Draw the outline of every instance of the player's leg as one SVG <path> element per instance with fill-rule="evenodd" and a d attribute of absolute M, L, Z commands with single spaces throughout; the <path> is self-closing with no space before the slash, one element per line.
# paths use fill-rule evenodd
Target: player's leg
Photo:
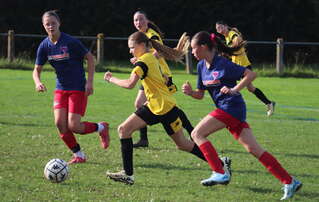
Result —
<path fill-rule="evenodd" d="M 118 172 L 113 173 L 111 172 L 107 172 L 106 174 L 110 179 L 132 185 L 133 183 L 134 185 L 133 168 L 133 147 L 132 136 L 131 136 L 133 132 L 141 128 L 146 126 L 146 122 L 134 113 L 134 114 L 130 115 L 118 128 L 119 138 L 120 136 L 121 149 L 123 165 L 123 170 Z"/>
<path fill-rule="evenodd" d="M 214 111 L 201 120 L 194 129 L 192 133 L 192 137 L 195 143 L 197 144 L 207 160 L 210 167 L 213 172 L 212 173 L 211 177 L 201 181 L 201 184 L 205 186 L 210 186 L 218 184 L 228 184 L 230 181 L 230 172 L 226 172 L 221 162 L 215 149 L 211 143 L 207 138 L 210 134 L 222 129 L 226 127 L 226 124 L 220 121 L 214 117 Z"/>
<path fill-rule="evenodd" d="M 58 90 L 55 91 L 54 100 L 54 114 L 55 124 L 59 132 L 60 136 L 60 137 L 71 151 L 73 152 L 73 156 L 81 158 L 81 162 L 85 162 L 85 158 L 84 154 L 81 150 L 80 146 L 77 142 L 75 137 L 73 133 L 68 127 L 68 95 L 66 91 Z M 69 162 L 72 163 L 74 158 Z M 79 158 L 78 161 L 80 161 Z"/>
<path fill-rule="evenodd" d="M 102 122 L 98 123 L 90 122 L 84 121 L 86 122 L 81 122 L 81 119 L 84 115 L 86 110 L 88 97 L 86 96 L 84 92 L 80 91 L 72 91 L 70 94 L 68 102 L 69 102 L 68 112 L 69 110 L 68 125 L 69 129 L 75 133 L 84 134 L 89 134 L 95 132 L 99 132 L 101 144 L 102 148 L 106 149 L 109 145 L 110 138 L 109 137 L 109 126 L 107 122 Z"/>
<path fill-rule="evenodd" d="M 255 87 L 252 83 L 248 84 L 247 87 L 248 91 L 252 93 L 267 106 L 267 115 L 270 116 L 274 113 L 275 103 L 275 102 L 270 101 L 266 96 L 260 89 Z"/>
<path fill-rule="evenodd" d="M 134 144 L 133 145 L 134 148 L 143 147 L 148 147 L 149 142 L 148 141 L 147 130 L 147 126 L 146 126 L 140 129 L 140 140 L 138 141 Z M 134 104 L 136 109 L 138 109 L 144 105 L 147 100 L 147 99 L 144 92 L 144 88 L 141 86 L 140 90 L 139 90 Z"/>
<path fill-rule="evenodd" d="M 178 112 L 178 114 L 182 122 L 183 129 L 184 128 L 185 128 L 191 137 L 191 134 L 194 128 L 186 115 L 183 110 L 179 109 Z"/>
<path fill-rule="evenodd" d="M 302 184 L 301 182 L 295 179 L 291 176 L 288 173 L 281 165 L 277 160 L 276 158 L 266 151 L 259 145 L 254 137 L 250 128 L 244 128 L 241 133 L 238 139 L 239 143 L 240 143 L 244 146 L 246 150 L 255 156 L 266 168 L 271 174 L 281 181 L 282 184 L 284 184 L 284 196 L 281 198 L 284 199 L 291 198 L 294 194 L 297 191 L 301 188 Z"/>

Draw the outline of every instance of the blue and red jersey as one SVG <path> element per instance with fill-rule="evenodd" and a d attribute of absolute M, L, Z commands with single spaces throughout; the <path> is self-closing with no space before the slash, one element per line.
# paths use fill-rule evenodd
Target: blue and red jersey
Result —
<path fill-rule="evenodd" d="M 219 90 L 224 86 L 232 88 L 236 85 L 238 80 L 240 80 L 244 73 L 246 68 L 235 64 L 230 61 L 224 57 L 215 55 L 212 62 L 207 68 L 205 60 L 201 60 L 197 65 L 198 78 L 197 83 L 197 88 L 203 90 L 207 90 L 209 93 L 217 108 L 221 109 L 239 120 L 243 122 L 246 120 L 246 106 L 242 96 L 239 92 L 233 95 L 228 94 L 224 94 Z"/>
<path fill-rule="evenodd" d="M 86 82 L 85 73 L 83 65 L 84 56 L 89 52 L 87 48 L 78 40 L 65 33 L 61 32 L 60 38 L 58 40 L 56 44 L 52 43 L 48 37 L 43 40 L 39 46 L 37 51 L 37 55 L 35 65 L 44 65 L 48 61 L 52 66 L 55 70 L 57 76 L 56 83 L 56 89 L 63 90 L 75 90 L 84 91 Z"/>

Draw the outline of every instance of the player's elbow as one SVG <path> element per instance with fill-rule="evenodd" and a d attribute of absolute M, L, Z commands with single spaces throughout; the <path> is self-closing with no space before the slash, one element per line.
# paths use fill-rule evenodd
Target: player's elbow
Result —
<path fill-rule="evenodd" d="M 133 83 L 128 83 L 125 88 L 129 89 L 133 89 L 135 86 L 135 84 Z"/>

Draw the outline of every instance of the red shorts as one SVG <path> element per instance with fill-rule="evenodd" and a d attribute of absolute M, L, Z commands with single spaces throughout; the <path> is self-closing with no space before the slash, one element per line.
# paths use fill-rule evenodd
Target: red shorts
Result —
<path fill-rule="evenodd" d="M 248 123 L 246 122 L 242 122 L 226 112 L 220 109 L 217 109 L 208 114 L 227 125 L 226 126 L 226 127 L 234 137 L 236 139 L 238 139 L 241 133 L 244 128 L 250 128 Z"/>
<path fill-rule="evenodd" d="M 86 110 L 87 102 L 87 96 L 86 96 L 84 91 L 71 91 L 59 90 L 55 90 L 54 95 L 54 109 L 58 109 L 65 108 L 71 113 L 79 114 L 82 116 L 84 116 Z"/>

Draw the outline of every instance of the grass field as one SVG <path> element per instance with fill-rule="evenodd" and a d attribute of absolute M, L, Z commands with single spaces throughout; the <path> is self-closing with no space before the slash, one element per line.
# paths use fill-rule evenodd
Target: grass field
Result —
<path fill-rule="evenodd" d="M 178 151 L 160 125 L 149 127 L 150 148 L 134 150 L 135 183 L 132 187 L 109 180 L 104 176 L 107 170 L 115 171 L 121 167 L 120 148 L 116 127 L 129 115 L 134 111 L 133 103 L 138 89 L 128 90 L 103 82 L 101 73 L 97 73 L 95 79 L 95 94 L 90 98 L 87 113 L 83 120 L 94 121 L 108 121 L 111 125 L 111 145 L 107 151 L 101 149 L 97 134 L 77 136 L 82 147 L 88 158 L 88 163 L 79 165 L 70 165 L 70 179 L 60 184 L 53 184 L 43 178 L 43 168 L 51 158 L 71 159 L 71 154 L 59 138 L 53 122 L 52 105 L 53 92 L 55 85 L 55 76 L 53 72 L 43 72 L 42 79 L 48 88 L 48 93 L 39 94 L 35 92 L 30 71 L 0 69 L 0 201 L 183 201 L 278 201 L 282 195 L 281 184 L 254 158 L 250 155 L 224 130 L 217 133 L 210 138 L 220 154 L 232 157 L 233 177 L 231 183 L 226 186 L 202 187 L 199 182 L 210 175 L 210 170 L 206 163 L 184 152 Z M 242 91 L 247 102 L 248 120 L 259 143 L 276 157 L 289 172 L 303 182 L 304 186 L 291 201 L 319 201 L 319 146 L 319 105 L 318 101 L 319 79 L 273 78 L 257 78 L 254 84 L 265 92 L 267 96 L 277 102 L 275 115 L 269 118 L 265 114 L 265 106 L 246 90 Z M 179 105 L 186 113 L 194 125 L 214 107 L 207 93 L 204 100 L 198 101 L 185 96 L 179 91 L 176 95 Z M 173 77 L 178 86 L 188 79 L 195 86 L 196 75 L 177 74 Z M 115 73 L 117 77 L 126 78 L 128 74 Z M 133 137 L 138 138 L 137 132 Z"/>

